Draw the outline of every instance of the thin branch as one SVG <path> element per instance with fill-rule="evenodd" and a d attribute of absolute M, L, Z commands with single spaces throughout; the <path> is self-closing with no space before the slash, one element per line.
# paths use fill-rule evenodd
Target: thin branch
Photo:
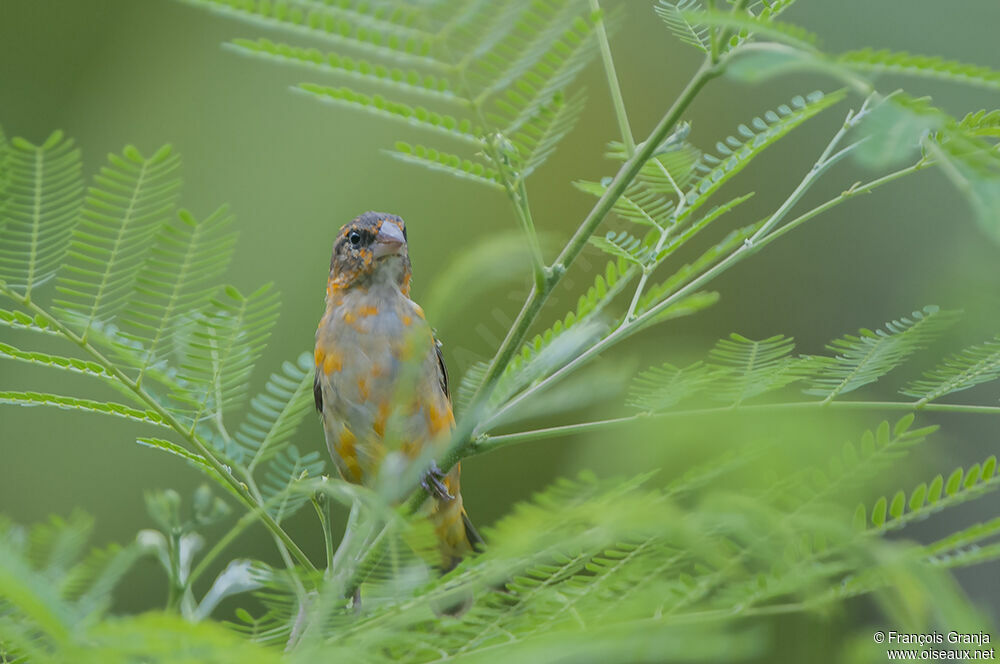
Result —
<path fill-rule="evenodd" d="M 1000 415 L 1000 406 L 988 406 L 957 404 L 941 404 L 931 403 L 920 406 L 918 401 L 835 401 L 827 403 L 820 401 L 805 401 L 754 405 L 726 406 L 655 413 L 639 413 L 634 415 L 579 423 L 499 435 L 480 435 L 473 444 L 469 456 L 482 454 L 523 442 L 541 440 L 610 429 L 639 422 L 692 417 L 707 417 L 739 412 L 761 413 L 812 410 L 911 411 L 996 415 Z"/>
<path fill-rule="evenodd" d="M 627 157 L 633 156 L 636 148 L 631 128 L 628 119 L 618 79 L 611 52 L 603 13 L 598 0 L 590 0 L 590 6 L 592 11 L 601 15 L 596 26 L 596 30 L 602 62 L 608 83 L 610 95 Z"/>

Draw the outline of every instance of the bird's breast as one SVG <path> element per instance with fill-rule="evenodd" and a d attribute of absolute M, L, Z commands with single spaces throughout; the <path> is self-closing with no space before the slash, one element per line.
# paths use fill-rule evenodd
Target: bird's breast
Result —
<path fill-rule="evenodd" d="M 315 359 L 324 399 L 324 417 L 334 417 L 345 425 L 362 441 L 376 439 L 380 442 L 394 433 L 394 437 L 412 440 L 426 438 L 427 405 L 425 393 L 434 386 L 427 384 L 428 370 L 433 376 L 436 368 L 432 333 L 419 307 L 397 290 L 389 288 L 354 289 L 332 294 L 317 333 Z"/>

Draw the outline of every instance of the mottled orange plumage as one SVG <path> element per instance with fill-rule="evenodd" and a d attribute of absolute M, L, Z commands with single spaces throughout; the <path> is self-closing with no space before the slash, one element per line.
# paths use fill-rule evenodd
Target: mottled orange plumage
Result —
<path fill-rule="evenodd" d="M 445 369 L 438 345 L 420 307 L 409 298 L 410 268 L 404 221 L 395 215 L 367 212 L 343 227 L 335 241 L 327 289 L 326 310 L 316 333 L 316 405 L 322 417 L 328 448 L 342 476 L 346 481 L 374 486 L 388 454 L 397 452 L 411 460 L 421 457 L 429 445 L 445 445 L 454 422 Z M 450 569 L 481 540 L 466 517 L 460 492 L 460 469 L 458 465 L 444 476 L 430 482 L 440 490 L 428 499 L 427 510 L 441 544 L 442 568 Z"/>

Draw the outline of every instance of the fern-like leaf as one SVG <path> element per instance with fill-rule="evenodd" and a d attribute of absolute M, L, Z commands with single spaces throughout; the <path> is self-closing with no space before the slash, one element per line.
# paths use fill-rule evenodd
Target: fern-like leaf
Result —
<path fill-rule="evenodd" d="M 567 40 L 584 5 L 578 0 L 538 0 L 530 3 L 513 3 L 520 11 L 516 21 L 506 33 L 491 49 L 472 61 L 467 70 L 467 80 L 477 100 L 482 101 L 494 94 L 511 87 L 514 82 L 524 78 L 530 72 L 536 74 L 547 70 L 567 49 Z M 540 63 L 548 65 L 536 70 Z"/>
<path fill-rule="evenodd" d="M 720 340 L 709 353 L 711 360 L 709 367 L 714 370 L 719 378 L 712 389 L 712 397 L 721 401 L 738 405 L 749 399 L 786 386 L 804 378 L 812 369 L 815 362 L 810 358 L 793 357 L 794 340 L 780 335 L 757 341 L 732 333 L 729 338 Z"/>
<path fill-rule="evenodd" d="M 676 0 L 672 2 L 668 0 L 659 0 L 653 9 L 675 36 L 683 42 L 698 49 L 704 53 L 708 53 L 710 45 L 709 30 L 706 26 L 690 22 L 686 16 L 687 12 L 703 8 L 699 0 Z"/>
<path fill-rule="evenodd" d="M 25 297 L 30 297 L 32 289 L 53 276 L 63 259 L 74 227 L 78 220 L 83 189 L 79 151 L 70 139 L 64 139 L 62 133 L 57 131 L 39 146 L 20 138 L 13 138 L 0 154 L 6 181 L 0 208 L 4 212 L 0 224 L 0 279 L 19 289 Z"/>
<path fill-rule="evenodd" d="M 102 168 L 88 192 L 79 224 L 75 230 L 66 265 L 57 284 L 57 290 L 67 299 L 56 302 L 65 310 L 72 313 L 85 338 L 95 320 L 108 320 L 121 309 L 133 288 L 136 277 L 156 231 L 171 215 L 180 183 L 176 175 L 179 159 L 167 145 L 147 159 L 133 146 L 127 146 L 121 155 L 109 155 L 109 165 Z"/>
<path fill-rule="evenodd" d="M 184 403 L 189 403 L 192 391 L 195 396 L 194 419 L 203 414 L 221 414 L 222 410 L 230 408 L 244 396 L 253 366 L 266 344 L 271 328 L 277 319 L 279 302 L 277 294 L 269 283 L 246 297 L 233 287 L 225 288 L 223 294 L 213 299 L 208 309 L 193 321 L 193 328 L 182 348 L 181 377 L 187 383 L 185 393 L 176 396 Z"/>
<path fill-rule="evenodd" d="M 388 99 L 380 95 L 369 95 L 344 87 L 335 87 L 303 82 L 296 89 L 327 103 L 365 112 L 377 117 L 405 123 L 411 126 L 443 135 L 476 148 L 482 148 L 481 136 L 482 130 L 466 120 L 418 106 L 414 107 L 404 103 Z"/>
<path fill-rule="evenodd" d="M 417 11 L 398 6 L 396 11 L 386 12 L 380 3 L 357 4 L 353 6 L 332 6 L 328 4 L 275 2 L 268 0 L 249 0 L 245 2 L 229 0 L 184 0 L 185 2 L 265 27 L 284 29 L 339 46 L 348 46 L 381 58 L 398 61 L 410 66 L 444 69 L 446 65 L 431 55 L 433 36 L 413 26 Z"/>
<path fill-rule="evenodd" d="M 627 284 L 633 273 L 628 271 L 628 263 L 623 257 L 608 263 L 603 274 L 598 274 L 592 286 L 578 299 L 577 306 L 549 328 L 525 343 L 507 367 L 495 392 L 494 401 L 501 400 L 519 390 L 527 384 L 542 377 L 567 359 L 567 352 L 585 345 L 602 325 L 596 318 Z M 587 322 L 584 331 L 575 330 L 581 322 Z M 558 342 L 559 352 L 546 351 Z"/>
<path fill-rule="evenodd" d="M 336 74 L 359 81 L 374 83 L 403 94 L 416 94 L 438 100 L 455 102 L 459 100 L 453 89 L 453 85 L 444 75 L 423 73 L 414 69 L 407 69 L 379 64 L 334 53 L 326 53 L 314 48 L 305 48 L 261 38 L 257 40 L 235 39 L 228 45 L 236 52 L 290 64 L 297 64 L 326 73 Z"/>
<path fill-rule="evenodd" d="M 842 90 L 828 94 L 815 92 L 803 97 L 799 96 L 792 99 L 790 105 L 781 105 L 774 111 L 768 111 L 761 117 L 756 117 L 747 124 L 738 126 L 739 138 L 731 136 L 716 144 L 717 156 L 705 153 L 697 166 L 704 174 L 693 184 L 687 193 L 687 215 L 691 214 L 706 202 L 708 198 L 745 167 L 758 155 L 806 121 L 842 100 L 846 94 Z"/>
<path fill-rule="evenodd" d="M 646 242 L 624 231 L 617 233 L 610 231 L 603 237 L 589 237 L 588 242 L 613 257 L 623 259 L 641 267 L 645 265 L 652 253 L 653 248 Z"/>
<path fill-rule="evenodd" d="M 683 368 L 679 368 L 668 363 L 645 370 L 636 377 L 629 391 L 627 404 L 643 412 L 658 412 L 666 410 L 685 400 L 698 395 L 717 378 L 717 370 L 700 361 Z"/>
<path fill-rule="evenodd" d="M 264 481 L 261 486 L 261 493 L 268 512 L 279 523 L 296 512 L 308 500 L 309 496 L 296 491 L 296 484 L 305 479 L 318 477 L 323 473 L 324 463 L 319 453 L 314 451 L 301 455 L 295 445 L 289 445 L 276 454 L 267 467 Z"/>
<path fill-rule="evenodd" d="M 754 234 L 764 221 L 760 221 L 732 231 L 719 242 L 708 249 L 692 262 L 682 266 L 663 282 L 648 288 L 640 299 L 636 310 L 636 314 L 642 314 L 652 309 L 671 295 L 711 267 Z M 710 212 L 703 220 L 690 227 L 687 232 L 694 234 L 718 216 Z M 680 245 L 670 244 L 657 256 L 657 260 L 661 260 Z M 736 203 L 732 201 L 721 207 L 721 213 L 742 201 L 738 199 Z M 683 240 L 685 234 L 678 237 Z M 745 201 L 749 196 L 741 198 Z"/>
<path fill-rule="evenodd" d="M 166 440 L 152 437 L 139 437 L 135 441 L 145 447 L 162 451 L 180 458 L 202 471 L 214 475 L 215 473 L 214 469 L 203 456 L 192 452 L 181 446 Z"/>
<path fill-rule="evenodd" d="M 948 394 L 971 388 L 979 384 L 995 380 L 1000 377 L 1000 337 L 982 344 L 970 347 L 944 360 L 938 367 L 925 373 L 923 378 L 910 383 L 899 392 L 919 399 L 923 403 L 927 403 Z"/>
<path fill-rule="evenodd" d="M 1000 110 L 994 110 L 990 111 L 980 110 L 975 112 L 969 113 L 959 122 L 959 129 L 968 134 L 974 136 L 1000 138 Z"/>
<path fill-rule="evenodd" d="M 747 39 L 754 37 L 766 37 L 774 41 L 790 45 L 803 50 L 812 50 L 819 40 L 816 35 L 797 25 L 777 21 L 773 13 L 768 15 L 767 20 L 762 20 L 756 17 L 733 12 L 692 10 L 687 10 L 682 13 L 684 19 L 691 24 L 721 28 L 734 28 L 737 34 L 733 36 L 725 47 L 732 47 Z"/>
<path fill-rule="evenodd" d="M 168 425 L 159 414 L 152 410 L 144 411 L 121 404 L 43 393 L 33 392 L 1 391 L 0 396 L 0 404 L 10 404 L 24 406 L 52 406 L 63 409 L 85 411 L 109 415 L 139 422 L 168 427 Z"/>
<path fill-rule="evenodd" d="M 860 504 L 855 514 L 855 526 L 862 529 L 874 528 L 878 531 L 898 529 L 914 521 L 921 520 L 939 511 L 981 496 L 1000 487 L 1000 477 L 997 473 L 997 458 L 991 455 L 981 463 L 974 464 L 968 468 L 957 468 L 946 477 L 939 474 L 930 481 L 919 484 L 908 493 L 899 490 L 891 498 L 883 496 L 874 502 L 869 510 Z"/>
<path fill-rule="evenodd" d="M 924 56 L 886 50 L 862 49 L 841 54 L 837 59 L 838 63 L 856 70 L 912 75 L 939 79 L 968 84 L 973 84 L 992 89 L 1000 89 L 1000 72 L 985 67 L 948 60 L 935 56 Z"/>
<path fill-rule="evenodd" d="M 57 335 L 60 333 L 53 328 L 50 321 L 39 315 L 34 317 L 19 311 L 15 311 L 0 309 L 0 325 L 13 329 L 30 331 L 48 335 Z"/>
<path fill-rule="evenodd" d="M 111 381 L 116 379 L 113 373 L 109 371 L 101 364 L 77 358 L 67 357 L 36 351 L 24 351 L 8 344 L 0 342 L 0 357 L 57 369 L 74 373 L 92 376 Z"/>
<path fill-rule="evenodd" d="M 676 207 L 674 201 L 655 191 L 642 186 L 634 185 L 615 201 L 613 209 L 619 217 L 630 222 L 664 231 L 675 223 L 673 214 Z M 578 181 L 573 183 L 577 189 L 598 197 L 602 196 L 607 190 L 606 185 L 594 182 Z M 600 242 L 597 246 L 607 249 L 604 242 Z M 609 232 L 607 236 L 614 236 L 614 232 Z"/>
<path fill-rule="evenodd" d="M 884 328 L 873 331 L 866 329 L 860 330 L 858 335 L 847 335 L 830 343 L 826 348 L 838 354 L 830 361 L 825 363 L 817 376 L 811 380 L 806 393 L 822 397 L 828 401 L 877 380 L 898 366 L 915 352 L 923 347 L 954 321 L 955 315 L 950 312 L 943 312 L 934 306 L 929 306 L 920 311 L 913 312 L 910 317 L 888 322 Z"/>
<path fill-rule="evenodd" d="M 506 87 L 502 95 L 498 96 L 494 103 L 497 113 L 508 122 L 501 127 L 504 135 L 514 135 L 541 112 L 544 107 L 552 103 L 553 99 L 571 83 L 596 52 L 595 27 L 593 20 L 576 16 L 557 40 L 552 41 L 533 67 Z"/>
<path fill-rule="evenodd" d="M 262 392 L 251 399 L 249 411 L 235 434 L 236 441 L 244 450 L 244 454 L 250 459 L 245 463 L 251 471 L 258 464 L 270 458 L 284 447 L 313 405 L 312 385 L 314 377 L 312 357 L 304 353 L 294 362 L 284 362 L 281 371 L 271 375 Z"/>
<path fill-rule="evenodd" d="M 141 352 L 137 355 L 134 347 L 122 346 L 120 356 L 125 361 L 133 362 L 141 377 L 152 366 L 160 361 L 168 345 L 181 338 L 181 328 L 190 324 L 195 314 L 209 303 L 217 279 L 227 267 L 235 241 L 235 235 L 226 230 L 231 220 L 223 207 L 201 222 L 187 212 L 181 211 L 174 222 L 163 225 L 137 279 L 136 291 L 130 300 L 130 307 L 124 318 L 128 331 L 123 333 L 125 339 L 141 345 Z"/>
<path fill-rule="evenodd" d="M 798 510 L 807 503 L 818 504 L 824 502 L 843 503 L 853 495 L 847 489 L 863 487 L 865 480 L 879 474 L 902 458 L 915 446 L 925 441 L 928 436 L 937 430 L 936 426 L 913 428 L 915 417 L 911 412 L 891 425 L 888 421 L 883 421 L 873 430 L 866 430 L 858 443 L 849 441 L 834 455 L 829 459 L 825 468 L 814 467 L 791 478 L 790 482 L 777 484 L 772 491 L 780 504 L 791 504 Z"/>
<path fill-rule="evenodd" d="M 403 142 L 396 142 L 395 151 L 387 151 L 389 155 L 404 162 L 419 165 L 434 171 L 442 172 L 457 178 L 478 183 L 489 188 L 502 191 L 503 185 L 499 175 L 496 170 L 453 154 L 420 145 L 413 145 Z"/>
<path fill-rule="evenodd" d="M 581 92 L 567 99 L 560 93 L 556 93 L 551 102 L 540 107 L 536 115 L 524 123 L 512 140 L 520 153 L 521 163 L 519 174 L 521 178 L 526 178 L 545 162 L 555 150 L 559 142 L 572 130 L 584 107 L 585 97 Z"/>

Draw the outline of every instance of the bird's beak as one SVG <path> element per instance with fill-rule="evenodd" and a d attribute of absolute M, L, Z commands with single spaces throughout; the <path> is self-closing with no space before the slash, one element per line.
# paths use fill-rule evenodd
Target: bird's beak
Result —
<path fill-rule="evenodd" d="M 405 244 L 405 239 L 401 230 L 397 224 L 389 221 L 386 221 L 381 224 L 379 231 L 376 236 L 373 251 L 376 258 L 392 255 L 398 255 Z"/>

